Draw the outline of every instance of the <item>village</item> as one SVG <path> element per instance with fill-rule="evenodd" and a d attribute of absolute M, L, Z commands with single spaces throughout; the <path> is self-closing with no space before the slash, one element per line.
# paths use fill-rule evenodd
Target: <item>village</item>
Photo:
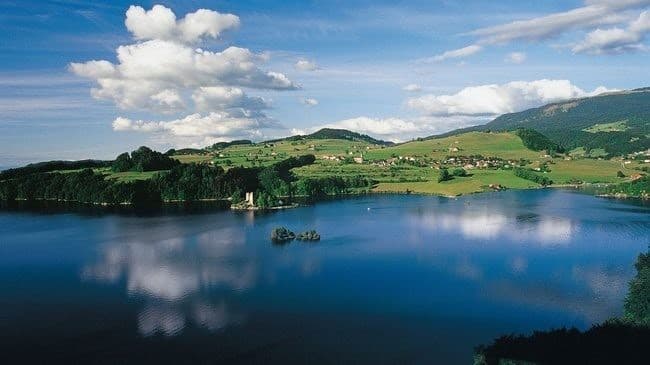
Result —
<path fill-rule="evenodd" d="M 319 157 L 324 160 L 345 163 L 368 164 L 379 167 L 386 167 L 406 164 L 418 167 L 430 167 L 435 169 L 446 168 L 462 168 L 466 170 L 479 169 L 507 169 L 528 164 L 531 161 L 523 160 L 506 160 L 496 157 L 485 157 L 481 155 L 474 155 L 466 156 L 462 155 L 454 156 L 448 156 L 442 160 L 437 160 L 429 157 L 417 156 L 403 156 L 397 155 L 391 158 L 378 160 L 377 159 L 367 160 L 364 157 L 362 152 L 358 156 L 353 157 L 337 155 L 324 155 Z"/>

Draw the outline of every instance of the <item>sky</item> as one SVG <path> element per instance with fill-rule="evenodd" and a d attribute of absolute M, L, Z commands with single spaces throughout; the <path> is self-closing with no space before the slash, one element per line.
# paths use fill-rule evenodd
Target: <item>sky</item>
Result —
<path fill-rule="evenodd" d="M 204 147 L 219 141 L 238 139 L 261 140 L 314 131 L 323 127 L 345 128 L 387 140 L 402 141 L 487 122 L 499 115 L 567 99 L 649 86 L 650 0 L 516 1 L 434 1 L 246 1 L 83 1 L 79 0 L 21 1 L 4 0 L 0 5 L 0 168 L 53 159 L 109 158 L 144 145 L 160 150 L 183 147 Z"/>

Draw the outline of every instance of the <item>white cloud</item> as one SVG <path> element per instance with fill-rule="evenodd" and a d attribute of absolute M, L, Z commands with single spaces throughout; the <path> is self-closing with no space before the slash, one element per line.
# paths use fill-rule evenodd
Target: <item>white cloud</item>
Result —
<path fill-rule="evenodd" d="M 168 121 L 153 121 L 133 120 L 128 118 L 120 117 L 116 118 L 113 122 L 113 129 L 118 131 L 154 132 L 161 133 L 174 137 L 221 137 L 249 135 L 249 131 L 261 128 L 266 128 L 274 126 L 272 122 L 261 119 L 251 118 L 243 112 L 239 115 L 225 112 L 211 112 L 205 115 L 197 113 L 181 118 Z"/>
<path fill-rule="evenodd" d="M 223 31 L 238 27 L 240 23 L 239 18 L 232 14 L 223 14 L 207 9 L 200 9 L 193 13 L 189 13 L 182 19 L 178 21 L 172 10 L 161 5 L 154 5 L 151 10 L 147 11 L 141 7 L 132 5 L 127 9 L 125 24 L 136 40 L 151 40 L 156 39 L 192 43 L 196 43 L 204 37 L 218 38 Z"/>
<path fill-rule="evenodd" d="M 478 45 L 471 45 L 466 47 L 454 50 L 447 51 L 441 54 L 437 55 L 432 58 L 424 60 L 427 62 L 433 61 L 434 62 L 439 62 L 444 61 L 450 59 L 467 57 L 475 54 L 479 52 L 484 48 Z"/>
<path fill-rule="evenodd" d="M 158 93 L 151 96 L 151 98 L 154 102 L 158 102 L 161 107 L 165 110 L 170 110 L 183 109 L 185 106 L 183 101 L 178 91 L 171 89 L 165 89 Z"/>
<path fill-rule="evenodd" d="M 441 133 L 449 130 L 477 124 L 477 118 L 470 118 L 461 116 L 450 118 L 442 118 L 426 116 L 411 119 L 393 118 L 373 118 L 364 116 L 354 118 L 346 119 L 312 128 L 309 132 L 312 132 L 321 128 L 335 128 L 346 129 L 378 138 L 395 142 L 400 142 L 412 139 L 418 137 Z M 302 134 L 306 134 L 304 130 Z"/>
<path fill-rule="evenodd" d="M 251 97 L 246 95 L 242 89 L 232 87 L 211 86 L 207 87 L 201 87 L 194 91 L 192 98 L 197 109 L 202 111 L 225 110 L 235 108 L 241 108 L 253 112 L 258 112 L 264 109 L 268 109 L 269 106 L 266 100 L 260 97 Z"/>
<path fill-rule="evenodd" d="M 529 82 L 523 81 L 516 81 L 500 85 L 495 84 L 467 87 L 455 94 L 447 95 L 437 95 L 429 94 L 407 100 L 406 105 L 427 115 L 438 116 L 455 116 L 459 115 L 474 116 L 492 116 L 519 111 L 549 103 L 569 99 L 593 95 L 609 90 L 602 87 L 590 93 L 579 88 L 567 80 L 548 80 L 544 79 Z"/>
<path fill-rule="evenodd" d="M 318 69 L 318 65 L 315 62 L 304 59 L 299 59 L 294 65 L 295 69 L 299 70 L 300 71 L 314 71 Z"/>
<path fill-rule="evenodd" d="M 616 27 L 605 29 L 597 29 L 587 34 L 582 42 L 576 44 L 572 49 L 574 53 L 603 54 L 618 54 L 630 51 L 642 50 L 647 48 L 642 43 L 647 32 L 650 32 L 650 11 L 644 11 L 637 19 L 631 22 L 626 29 Z"/>
<path fill-rule="evenodd" d="M 423 89 L 417 84 L 408 84 L 401 89 L 408 92 L 419 92 Z"/>
<path fill-rule="evenodd" d="M 650 4 L 650 0 L 586 0 L 584 6 L 565 11 L 525 20 L 519 20 L 504 24 L 477 29 L 467 34 L 477 38 L 473 45 L 468 47 L 475 47 L 509 43 L 515 41 L 540 41 L 555 37 L 567 32 L 579 29 L 592 29 L 597 26 L 619 24 L 627 19 L 627 11 L 641 8 Z M 469 48 L 465 47 L 458 50 L 446 52 L 437 57 L 446 58 L 444 54 L 456 52 Z"/>
<path fill-rule="evenodd" d="M 283 74 L 261 70 L 256 64 L 261 61 L 260 55 L 254 54 L 247 49 L 236 47 L 230 47 L 218 53 L 200 49 L 192 49 L 182 44 L 161 40 L 148 41 L 119 47 L 117 51 L 118 64 L 114 65 L 107 61 L 92 61 L 85 63 L 71 63 L 70 68 L 75 74 L 95 80 L 98 86 L 90 90 L 94 98 L 112 100 L 122 109 L 148 109 L 160 112 L 160 104 L 152 97 L 165 90 L 172 90 L 178 93 L 182 90 L 219 85 L 239 86 L 260 89 L 291 90 L 297 87 Z"/>
<path fill-rule="evenodd" d="M 513 52 L 508 54 L 506 58 L 506 62 L 514 64 L 520 64 L 526 61 L 527 57 L 526 53 L 520 52 Z"/>
<path fill-rule="evenodd" d="M 109 78 L 116 76 L 116 69 L 114 65 L 108 61 L 102 60 L 93 60 L 83 63 L 71 63 L 70 66 L 71 71 L 79 76 L 88 78 L 92 79 Z"/>
<path fill-rule="evenodd" d="M 105 60 L 94 60 L 82 63 L 71 63 L 68 68 L 75 74 L 92 80 L 97 84 L 90 90 L 93 98 L 111 100 L 122 110 L 143 110 L 160 113 L 177 113 L 182 110 L 189 112 L 189 116 L 168 121 L 134 121 L 129 118 L 118 118 L 112 123 L 115 131 L 156 132 L 159 139 L 183 137 L 185 141 L 194 144 L 207 139 L 222 138 L 240 133 L 248 136 L 260 132 L 250 128 L 263 128 L 274 124 L 262 111 L 270 107 L 264 98 L 247 95 L 242 89 L 277 90 L 293 90 L 299 87 L 282 73 L 264 70 L 259 66 L 270 58 L 266 53 L 256 54 L 245 48 L 231 46 L 217 52 L 191 46 L 207 38 L 218 38 L 223 31 L 239 26 L 239 18 L 231 14 L 221 14 L 213 10 L 200 9 L 178 20 L 172 10 L 158 4 L 148 11 L 138 6 L 132 6 L 127 10 L 125 25 L 134 36 L 136 43 L 119 46 L 116 51 L 117 59 L 115 63 Z"/>
<path fill-rule="evenodd" d="M 311 106 L 315 106 L 319 104 L 318 100 L 317 100 L 313 98 L 305 98 L 301 99 L 301 101 L 304 105 Z"/>
<path fill-rule="evenodd" d="M 528 81 L 516 81 L 500 85 L 480 85 L 465 88 L 454 94 L 442 95 L 428 94 L 407 99 L 405 103 L 407 107 L 420 112 L 421 116 L 406 120 L 397 118 L 378 119 L 366 118 L 357 118 L 333 123 L 328 125 L 362 131 L 367 134 L 398 142 L 417 137 L 439 134 L 460 128 L 483 124 L 501 114 L 520 111 L 549 103 L 576 98 L 593 96 L 608 92 L 619 91 L 601 86 L 590 92 L 585 91 L 566 80 L 544 80 Z"/>
<path fill-rule="evenodd" d="M 632 8 L 637 8 L 650 4 L 649 0 L 623 0 L 619 1 L 587 1 L 585 6 L 566 11 L 526 20 L 521 20 L 495 26 L 478 29 L 470 33 L 479 37 L 481 44 L 498 44 L 505 43 L 515 40 L 542 40 L 572 29 L 588 27 L 601 24 L 606 24 L 611 21 L 611 16 L 619 12 Z"/>

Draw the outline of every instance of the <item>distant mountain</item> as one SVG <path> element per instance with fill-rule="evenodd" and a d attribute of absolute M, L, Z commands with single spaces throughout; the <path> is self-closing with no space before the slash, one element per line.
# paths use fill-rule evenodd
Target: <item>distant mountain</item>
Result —
<path fill-rule="evenodd" d="M 307 135 L 298 135 L 275 140 L 267 141 L 270 142 L 274 142 L 286 140 L 291 141 L 306 139 L 340 139 L 344 140 L 366 142 L 372 144 L 389 146 L 394 144 L 393 142 L 380 140 L 374 138 L 367 135 L 343 129 L 324 128 Z"/>
<path fill-rule="evenodd" d="M 537 131 L 568 150 L 584 148 L 586 154 L 596 154 L 614 156 L 644 150 L 650 148 L 650 87 L 628 91 L 612 93 L 551 104 L 517 113 L 505 114 L 484 125 L 456 130 L 439 136 L 433 136 L 428 138 L 439 138 L 472 131 L 508 131 L 524 128 Z"/>

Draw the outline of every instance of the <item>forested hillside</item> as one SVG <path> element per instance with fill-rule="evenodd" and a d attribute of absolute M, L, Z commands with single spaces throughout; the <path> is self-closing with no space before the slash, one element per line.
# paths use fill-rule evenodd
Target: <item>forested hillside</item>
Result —
<path fill-rule="evenodd" d="M 586 155 L 611 157 L 644 150 L 650 148 L 650 89 L 645 88 L 625 92 L 615 93 L 551 104 L 521 112 L 502 115 L 487 124 L 454 131 L 433 138 L 460 134 L 470 131 L 512 131 L 522 128 L 534 130 L 543 134 L 569 151 Z"/>
<path fill-rule="evenodd" d="M 374 138 L 367 135 L 343 129 L 323 128 L 311 134 L 305 135 L 298 135 L 276 140 L 268 141 L 269 142 L 277 142 L 285 140 L 290 141 L 295 141 L 307 139 L 338 139 L 359 142 L 363 142 L 378 145 L 388 146 L 393 145 L 393 142 L 380 140 Z"/>

